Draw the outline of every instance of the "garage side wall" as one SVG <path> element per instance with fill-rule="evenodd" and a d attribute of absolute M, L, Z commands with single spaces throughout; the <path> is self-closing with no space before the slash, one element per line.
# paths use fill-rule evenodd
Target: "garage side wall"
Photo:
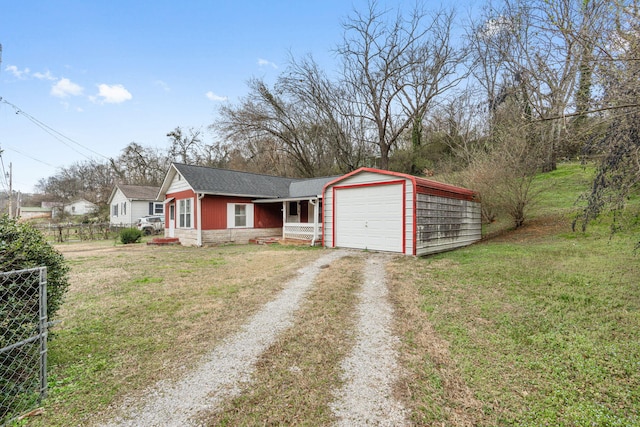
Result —
<path fill-rule="evenodd" d="M 416 234 L 416 255 L 421 256 L 446 251 L 471 244 L 481 239 L 481 207 L 479 202 L 463 200 L 418 193 L 417 197 Z"/>

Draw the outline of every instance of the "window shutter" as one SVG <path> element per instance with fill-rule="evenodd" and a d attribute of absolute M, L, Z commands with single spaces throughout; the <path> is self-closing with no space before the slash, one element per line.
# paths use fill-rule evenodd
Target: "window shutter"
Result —
<path fill-rule="evenodd" d="M 153 215 L 154 213 L 154 204 L 153 202 L 149 202 L 148 213 L 149 215 Z"/>
<path fill-rule="evenodd" d="M 246 205 L 246 217 L 247 219 L 246 224 L 247 228 L 253 228 L 254 226 L 254 206 L 253 204 L 250 204 Z"/>
<path fill-rule="evenodd" d="M 227 203 L 227 228 L 234 228 L 235 226 L 235 204 L 231 203 Z"/>

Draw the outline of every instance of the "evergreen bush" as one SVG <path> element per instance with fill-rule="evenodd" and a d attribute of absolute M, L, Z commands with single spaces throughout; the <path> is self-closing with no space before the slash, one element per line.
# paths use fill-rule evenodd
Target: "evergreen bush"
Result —
<path fill-rule="evenodd" d="M 136 228 L 126 228 L 120 231 L 120 239 L 123 244 L 127 244 L 140 242 L 142 237 L 142 232 Z"/>

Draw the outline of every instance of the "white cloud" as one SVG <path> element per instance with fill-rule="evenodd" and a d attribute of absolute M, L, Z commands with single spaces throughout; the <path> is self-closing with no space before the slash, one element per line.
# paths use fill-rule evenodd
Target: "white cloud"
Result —
<path fill-rule="evenodd" d="M 55 81 L 57 78 L 52 75 L 50 71 L 47 70 L 45 73 L 37 72 L 33 73 L 33 75 L 36 79 L 43 80 Z"/>
<path fill-rule="evenodd" d="M 260 67 L 265 66 L 270 66 L 275 69 L 278 69 L 278 66 L 273 62 L 269 61 L 265 59 L 259 58 L 258 60 L 258 64 Z"/>
<path fill-rule="evenodd" d="M 51 89 L 51 95 L 57 97 L 61 98 L 65 98 L 68 96 L 77 96 L 81 95 L 84 89 L 80 86 L 72 82 L 66 78 L 62 78 L 53 85 Z"/>
<path fill-rule="evenodd" d="M 211 91 L 210 91 L 205 94 L 205 95 L 209 100 L 214 101 L 227 101 L 228 98 L 226 97 L 220 96 Z"/>
<path fill-rule="evenodd" d="M 30 72 L 29 68 L 25 68 L 24 70 L 19 70 L 17 66 L 11 65 L 10 65 L 5 68 L 5 70 L 9 72 L 19 79 L 23 79 L 27 77 Z"/>
<path fill-rule="evenodd" d="M 99 86 L 98 84 L 99 92 L 97 96 L 102 98 L 102 103 L 121 103 L 126 101 L 132 99 L 132 95 L 123 85 L 119 84 L 114 85 L 100 84 Z"/>

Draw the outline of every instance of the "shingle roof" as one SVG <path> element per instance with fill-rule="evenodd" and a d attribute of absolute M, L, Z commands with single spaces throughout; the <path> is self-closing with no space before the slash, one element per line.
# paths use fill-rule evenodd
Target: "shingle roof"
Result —
<path fill-rule="evenodd" d="M 331 177 L 304 179 L 288 178 L 209 167 L 197 166 L 174 163 L 173 165 L 189 184 L 195 192 L 201 193 L 273 198 L 282 198 L 316 196 L 320 194 L 325 184 L 337 177 Z"/>
<path fill-rule="evenodd" d="M 118 184 L 117 186 L 128 199 L 133 200 L 151 200 L 149 201 L 157 200 L 158 192 L 159 194 L 160 187 L 151 186 L 147 186 L 127 185 Z"/>
<path fill-rule="evenodd" d="M 195 192 L 199 193 L 233 195 L 253 197 L 267 197 L 272 198 L 287 197 L 289 190 L 289 185 L 296 180 L 294 179 L 215 168 L 174 163 L 173 165 L 189 184 Z"/>
<path fill-rule="evenodd" d="M 296 198 L 294 197 L 316 196 L 321 194 L 324 187 L 327 183 L 339 177 L 337 175 L 332 177 L 326 177 L 306 179 L 298 180 L 290 184 L 289 191 L 289 197 Z"/>

